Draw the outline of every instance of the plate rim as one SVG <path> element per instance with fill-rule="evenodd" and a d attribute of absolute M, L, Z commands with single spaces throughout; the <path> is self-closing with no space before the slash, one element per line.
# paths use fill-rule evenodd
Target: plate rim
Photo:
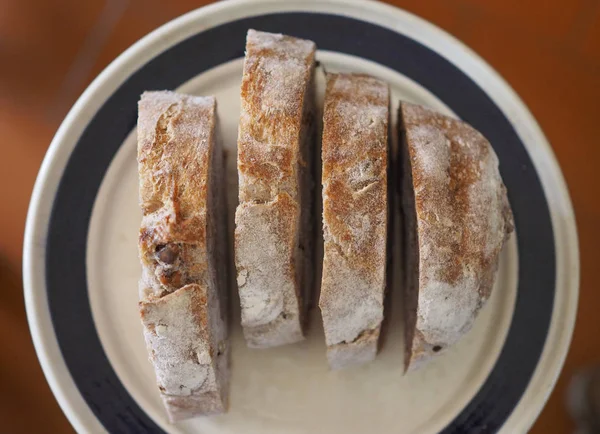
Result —
<path fill-rule="evenodd" d="M 229 17 L 212 25 L 244 17 L 285 10 L 335 13 L 357 18 L 359 8 L 379 17 L 377 21 L 360 18 L 394 30 L 393 21 L 401 19 L 419 30 L 419 38 L 411 33 L 410 37 L 427 46 L 454 64 L 470 78 L 479 84 L 478 73 L 495 83 L 494 88 L 481 85 L 508 117 L 524 144 L 536 142 L 536 146 L 525 147 L 533 162 L 548 202 L 556 245 L 556 297 L 549 331 L 538 365 L 520 402 L 507 420 L 503 428 L 515 425 L 513 429 L 526 431 L 536 419 L 558 378 L 568 350 L 576 317 L 579 280 L 579 262 L 578 243 L 574 213 L 563 176 L 550 146 L 537 123 L 518 96 L 502 78 L 476 54 L 455 38 L 428 22 L 396 7 L 372 1 L 356 0 L 311 0 L 303 3 L 274 0 L 232 0 L 228 2 L 212 4 L 188 13 L 158 28 L 134 44 L 109 65 L 92 83 L 77 101 L 59 128 L 44 159 L 34 187 L 26 223 L 23 259 L 23 274 L 26 309 L 34 346 L 50 387 L 72 425 L 79 431 L 104 430 L 75 387 L 69 387 L 68 382 L 73 383 L 59 349 L 49 313 L 45 281 L 45 239 L 51 207 L 63 171 L 77 140 L 73 140 L 72 146 L 67 146 L 70 139 L 79 137 L 93 114 L 106 98 L 93 98 L 95 94 L 110 95 L 106 89 L 114 89 L 140 65 L 162 51 L 200 30 L 198 27 L 208 15 L 231 12 Z M 530 416 L 521 415 L 521 421 L 516 420 L 524 400 L 532 400 L 532 389 L 535 389 L 537 407 Z M 352 14 L 340 14 L 340 6 L 347 7 L 351 5 L 354 9 Z M 446 44 L 450 50 L 440 51 L 440 43 Z M 562 321 L 557 321 L 557 314 L 562 314 Z M 561 330 L 557 330 L 557 322 L 561 323 Z M 552 196 L 547 190 L 554 187 Z M 462 57 L 460 65 L 455 60 Z M 437 41 L 435 49 L 432 41 Z"/>

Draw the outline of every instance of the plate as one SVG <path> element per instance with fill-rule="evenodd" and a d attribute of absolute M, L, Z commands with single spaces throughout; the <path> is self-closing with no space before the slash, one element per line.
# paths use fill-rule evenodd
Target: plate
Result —
<path fill-rule="evenodd" d="M 218 3 L 190 13 L 158 29 L 121 54 L 87 89 L 62 123 L 45 158 L 34 189 L 26 227 L 24 262 L 25 297 L 29 322 L 38 356 L 53 392 L 74 427 L 80 432 L 267 433 L 343 433 L 525 432 L 539 414 L 560 372 L 571 338 L 577 306 L 579 263 L 575 222 L 567 189 L 548 142 L 520 99 L 496 73 L 465 46 L 437 28 L 406 12 L 376 2 L 332 0 L 288 1 L 259 0 Z M 313 310 L 309 339 L 299 344 L 267 350 L 250 350 L 245 346 L 239 325 L 239 311 L 233 312 L 231 402 L 228 414 L 207 418 L 198 418 L 172 425 L 167 422 L 147 357 L 137 310 L 137 281 L 141 270 L 137 257 L 137 233 L 141 217 L 138 205 L 135 130 L 138 96 L 146 89 L 172 89 L 198 95 L 216 95 L 228 161 L 230 217 L 235 206 L 235 152 L 244 43 L 247 28 L 286 33 L 317 42 L 317 58 L 328 71 L 361 71 L 385 79 L 391 86 L 394 111 L 400 99 L 427 105 L 471 123 L 489 139 L 500 159 L 500 168 L 515 216 L 516 233 L 503 251 L 494 293 L 469 333 L 446 354 L 415 373 L 402 375 L 402 338 L 397 291 L 392 291 L 385 343 L 375 363 L 334 373 L 327 369 L 324 340 L 317 309 Z M 394 262 L 393 274 L 398 279 L 399 262 Z M 318 87 L 323 88 L 323 75 L 318 73 Z"/>

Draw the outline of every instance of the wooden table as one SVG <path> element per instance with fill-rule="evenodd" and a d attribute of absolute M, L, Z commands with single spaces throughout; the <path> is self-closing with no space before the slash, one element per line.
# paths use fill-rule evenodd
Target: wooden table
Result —
<path fill-rule="evenodd" d="M 71 105 L 92 78 L 122 51 L 140 37 L 165 22 L 206 2 L 186 0 L 163 2 L 156 0 L 92 0 L 85 2 L 70 0 L 0 0 L 0 130 L 2 134 L 2 169 L 0 173 L 0 190 L 3 210 L 0 214 L 0 276 L 2 284 L 0 311 L 0 334 L 3 350 L 0 355 L 0 365 L 3 383 L 0 412 L 4 432 L 72 432 L 49 390 L 34 353 L 25 319 L 20 278 L 23 229 L 29 197 L 39 166 L 53 134 Z M 564 407 L 565 389 L 572 374 L 582 367 L 600 362 L 600 347 L 597 333 L 600 328 L 600 293 L 594 283 L 593 270 L 597 268 L 600 239 L 599 169 L 600 144 L 600 0 L 427 0 L 396 0 L 391 2 L 436 24 L 463 40 L 500 72 L 522 97 L 540 123 L 555 151 L 569 186 L 576 213 L 580 239 L 582 273 L 579 315 L 572 346 L 558 384 L 534 428 L 533 433 L 566 433 L 574 429 Z"/>

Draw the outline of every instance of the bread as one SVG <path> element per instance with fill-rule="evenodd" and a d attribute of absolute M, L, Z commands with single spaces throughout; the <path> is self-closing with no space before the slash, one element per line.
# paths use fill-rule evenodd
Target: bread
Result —
<path fill-rule="evenodd" d="M 154 366 L 159 389 L 171 422 L 198 415 L 224 412 L 227 405 L 229 347 L 227 337 L 227 241 L 223 154 L 217 130 L 216 100 L 212 97 L 196 97 L 167 92 L 144 92 L 139 103 L 138 132 L 138 158 L 140 202 L 143 214 L 139 239 L 139 253 L 142 266 L 139 307 L 150 359 Z"/>
<path fill-rule="evenodd" d="M 389 117 L 389 90 L 387 84 L 370 76 L 354 74 L 328 74 L 324 108 L 322 147 L 323 220 L 324 254 L 320 302 L 327 347 L 327 355 L 330 366 L 335 369 L 367 362 L 375 359 L 383 316 L 386 281 L 387 245 L 389 216 L 388 185 L 389 147 L 388 139 Z"/>
<path fill-rule="evenodd" d="M 235 258 L 241 307 L 241 320 L 247 344 L 251 347 L 268 347 L 292 343 L 303 339 L 312 282 L 312 269 L 313 231 L 311 222 L 313 209 L 312 164 L 314 141 L 314 91 L 315 43 L 278 34 L 271 34 L 249 30 L 241 89 L 241 113 L 238 134 L 239 205 L 235 217 Z"/>
<path fill-rule="evenodd" d="M 402 139 L 402 206 L 404 219 L 405 261 L 405 366 L 409 369 L 417 368 L 455 343 L 470 329 L 478 313 L 490 295 L 494 282 L 501 250 L 513 229 L 512 215 L 498 167 L 498 159 L 488 141 L 468 124 L 413 104 L 401 103 L 398 123 Z"/>

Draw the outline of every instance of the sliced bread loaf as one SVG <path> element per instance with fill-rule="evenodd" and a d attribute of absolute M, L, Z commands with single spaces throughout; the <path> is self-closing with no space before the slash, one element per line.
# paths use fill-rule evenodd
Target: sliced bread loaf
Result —
<path fill-rule="evenodd" d="M 248 345 L 252 347 L 270 347 L 303 340 L 307 309 L 313 286 L 312 270 L 313 230 L 311 222 L 313 211 L 312 159 L 314 145 L 314 89 L 315 46 L 313 42 L 278 34 L 273 34 L 249 30 L 247 37 L 246 54 L 241 89 L 241 113 L 238 134 L 239 205 L 236 210 L 235 255 L 243 331 Z"/>
<path fill-rule="evenodd" d="M 398 124 L 402 141 L 402 206 L 404 221 L 405 293 L 404 308 L 405 334 L 405 365 L 407 369 L 417 368 L 455 343 L 470 329 L 478 313 L 489 297 L 494 283 L 501 250 L 513 229 L 512 213 L 498 168 L 498 159 L 489 142 L 477 131 L 468 124 L 417 105 L 401 103 Z"/>
<path fill-rule="evenodd" d="M 388 139 L 389 117 L 389 90 L 387 84 L 370 76 L 355 74 L 328 74 L 324 107 L 322 151 L 323 217 L 324 254 L 321 292 L 319 304 L 322 313 L 329 364 L 333 369 L 367 362 L 375 359 L 384 311 L 389 218 L 388 185 L 389 147 Z"/>
<path fill-rule="evenodd" d="M 196 97 L 167 92 L 145 92 L 139 103 L 138 130 L 138 162 L 140 186 L 140 203 L 143 215 L 139 239 L 139 253 L 142 266 L 139 307 L 150 359 L 154 366 L 159 389 L 171 422 L 198 415 L 224 412 L 227 404 L 229 370 L 228 363 L 229 352 L 227 318 L 227 237 L 223 153 L 217 131 L 216 100 L 211 97 Z"/>

